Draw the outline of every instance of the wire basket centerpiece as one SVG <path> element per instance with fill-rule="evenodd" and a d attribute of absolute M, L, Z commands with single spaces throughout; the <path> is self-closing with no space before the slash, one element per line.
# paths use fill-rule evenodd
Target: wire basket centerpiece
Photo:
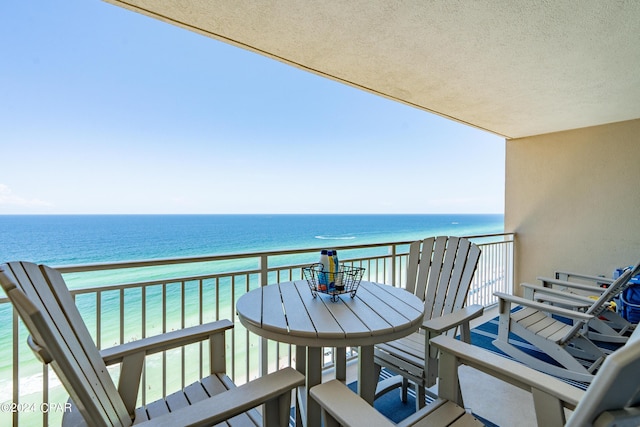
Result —
<path fill-rule="evenodd" d="M 337 301 L 339 295 L 348 293 L 353 298 L 362 279 L 365 269 L 361 267 L 355 267 L 344 265 L 340 265 L 338 271 L 332 272 L 325 271 L 321 263 L 316 263 L 302 269 L 314 298 L 316 297 L 318 293 L 322 293 L 330 295 L 333 302 Z"/>

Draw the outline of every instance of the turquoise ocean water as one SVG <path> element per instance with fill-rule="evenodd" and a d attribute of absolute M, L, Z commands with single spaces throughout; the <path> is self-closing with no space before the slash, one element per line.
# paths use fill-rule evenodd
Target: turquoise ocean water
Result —
<path fill-rule="evenodd" d="M 413 240 L 436 235 L 477 235 L 503 232 L 503 215 L 266 215 L 72 215 L 50 216 L 0 216 L 0 262 L 23 260 L 55 266 L 122 261 L 142 260 L 305 248 L 319 248 Z M 123 273 L 108 271 L 96 276 L 95 281 L 78 280 L 72 275 L 65 277 L 69 287 L 119 283 L 135 280 L 135 272 Z M 0 336 L 0 349 L 5 349 L 0 358 L 0 389 L 10 393 L 10 388 L 6 387 L 11 379 L 10 332 L 5 330 Z M 11 313 L 9 304 L 0 304 L 0 325 L 9 324 Z M 176 277 L 183 273 L 180 265 L 166 267 L 159 273 L 165 277 Z M 35 363 L 32 370 L 20 374 L 37 377 L 40 369 Z M 0 401 L 7 401 L 10 397 L 1 391 Z M 109 312 L 108 301 L 104 302 L 103 311 Z M 34 358 L 27 351 L 24 358 Z"/>
<path fill-rule="evenodd" d="M 464 235 L 503 232 L 503 215 L 491 215 L 71 215 L 49 216 L 0 216 L 0 261 L 25 260 L 56 266 L 119 261 L 150 259 L 315 247 L 387 242 L 416 239 L 439 234 Z"/>

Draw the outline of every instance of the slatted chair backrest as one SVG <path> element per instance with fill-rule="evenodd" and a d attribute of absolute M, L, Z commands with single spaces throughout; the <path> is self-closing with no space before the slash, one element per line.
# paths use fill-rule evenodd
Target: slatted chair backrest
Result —
<path fill-rule="evenodd" d="M 567 422 L 566 427 L 578 427 L 594 425 L 639 425 L 640 421 L 640 376 L 640 329 L 636 329 L 625 345 L 608 356 Z M 620 417 L 619 424 L 616 424 L 616 417 Z M 626 423 L 621 421 L 627 416 Z"/>
<path fill-rule="evenodd" d="M 608 309 L 608 303 L 615 297 L 622 293 L 627 288 L 632 277 L 640 273 L 640 263 L 635 266 L 635 267 L 625 270 L 601 295 L 585 312 L 594 316 L 600 315 L 603 311 Z M 587 320 L 581 320 L 575 322 L 573 326 L 565 335 L 561 342 L 564 343 L 571 341 L 576 336 L 578 332 L 582 330 L 589 321 Z"/>
<path fill-rule="evenodd" d="M 608 302 L 622 293 L 629 285 L 632 278 L 640 273 L 640 262 L 636 266 L 625 270 L 606 290 L 594 303 L 586 312 L 595 316 L 601 314 L 604 310 L 608 309 Z"/>
<path fill-rule="evenodd" d="M 424 300 L 425 304 L 425 319 L 435 318 L 452 312 L 464 306 L 474 274 L 476 270 L 481 251 L 479 247 L 465 238 L 440 236 L 427 238 L 422 241 L 413 242 L 410 247 L 409 259 L 407 267 L 407 290 Z"/>
<path fill-rule="evenodd" d="M 59 272 L 48 267 L 25 262 L 13 262 L 0 266 L 0 283 L 29 331 L 29 345 L 41 361 L 50 364 L 89 426 L 129 426 L 132 422 L 101 357 Z"/>

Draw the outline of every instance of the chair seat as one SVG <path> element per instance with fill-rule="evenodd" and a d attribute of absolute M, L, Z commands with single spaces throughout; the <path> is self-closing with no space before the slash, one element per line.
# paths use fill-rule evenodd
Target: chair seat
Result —
<path fill-rule="evenodd" d="M 225 374 L 214 374 L 193 383 L 182 390 L 171 394 L 164 399 L 160 399 L 152 402 L 135 410 L 135 417 L 133 421 L 133 425 L 138 425 L 144 422 L 149 421 L 189 406 L 213 396 L 220 394 L 236 387 L 232 380 Z M 262 426 L 262 415 L 255 409 L 251 409 L 228 420 L 229 424 L 235 426 Z M 65 412 L 62 424 L 64 426 L 82 426 L 86 424 L 80 412 L 75 410 Z M 70 399 L 69 403 L 74 407 L 74 403 Z"/>
<path fill-rule="evenodd" d="M 189 385 L 182 390 L 168 395 L 166 399 L 159 399 L 135 409 L 135 417 L 133 421 L 133 426 L 162 416 L 186 407 L 236 387 L 231 378 L 224 374 L 214 374 L 193 383 Z M 256 409 L 252 409 L 228 420 L 234 426 L 262 426 L 262 417 Z M 79 411 L 75 410 L 74 402 L 70 400 L 73 409 L 66 412 L 63 418 L 62 425 L 81 426 L 86 424 Z M 239 405 L 245 402 L 238 402 Z"/>
<path fill-rule="evenodd" d="M 484 427 L 484 424 L 464 409 L 450 401 L 445 401 L 439 400 L 428 406 L 426 411 L 427 415 L 414 423 L 408 424 L 406 426 L 415 427 L 453 426 L 458 427 Z"/>
<path fill-rule="evenodd" d="M 424 372 L 425 348 L 425 335 L 417 332 L 406 337 L 396 340 L 377 345 L 374 351 L 374 356 L 378 364 L 382 365 L 393 371 L 401 370 L 422 379 Z M 383 361 L 387 363 L 378 363 Z"/>
<path fill-rule="evenodd" d="M 567 272 L 556 272 L 556 278 L 538 277 L 541 285 L 525 283 L 521 284 L 524 297 L 531 300 L 543 302 L 556 306 L 583 312 L 587 312 L 609 288 L 615 284 L 617 279 L 606 279 L 601 277 Z M 631 284 L 631 280 L 617 287 L 615 291 L 609 297 L 608 301 L 601 302 L 598 312 L 592 312 L 594 318 L 589 321 L 589 326 L 584 331 L 589 339 L 598 341 L 624 344 L 636 326 L 613 308 L 616 298 L 622 297 Z M 570 281 L 570 277 L 581 282 Z"/>
<path fill-rule="evenodd" d="M 135 418 L 133 424 L 134 425 L 165 415 L 169 413 L 189 406 L 193 404 L 236 387 L 236 386 L 228 376 L 224 374 L 214 374 L 200 380 L 186 387 L 182 390 L 171 394 L 164 399 L 157 400 L 135 410 Z M 262 418 L 257 410 L 252 409 L 248 411 L 228 420 L 232 425 L 251 426 L 262 426 Z"/>
<path fill-rule="evenodd" d="M 511 319 L 524 328 L 537 335 L 544 338 L 549 341 L 559 343 L 564 339 L 571 330 L 572 326 L 553 318 L 534 308 L 526 307 L 512 314 Z"/>

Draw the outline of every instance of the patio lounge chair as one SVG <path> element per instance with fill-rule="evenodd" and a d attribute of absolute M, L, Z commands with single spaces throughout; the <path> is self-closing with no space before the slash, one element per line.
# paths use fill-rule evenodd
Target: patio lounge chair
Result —
<path fill-rule="evenodd" d="M 483 425 L 463 409 L 458 376 L 458 365 L 464 364 L 527 391 L 531 392 L 536 416 L 537 425 L 547 427 L 587 427 L 592 426 L 607 427 L 639 426 L 640 420 L 640 332 L 634 332 L 630 340 L 621 348 L 608 357 L 586 392 L 558 379 L 485 350 L 445 336 L 434 338 L 431 344 L 440 351 L 439 382 L 438 399 L 401 422 L 397 426 L 424 426 L 437 427 L 455 425 Z M 344 385 L 334 380 L 312 388 L 310 394 L 322 407 L 324 423 L 327 427 L 343 426 L 350 427 L 385 427 L 393 424 Z M 565 409 L 572 411 L 567 419 Z"/>
<path fill-rule="evenodd" d="M 494 293 L 499 299 L 499 325 L 498 338 L 492 342 L 498 348 L 515 359 L 536 369 L 557 376 L 584 382 L 591 382 L 595 373 L 610 351 L 599 347 L 585 335 L 590 323 L 608 309 L 608 301 L 624 287 L 635 271 L 628 270 L 612 283 L 606 290 L 584 313 L 501 293 Z M 517 348 L 508 341 L 510 331 L 533 345 L 558 363 L 555 364 L 541 360 Z M 551 316 L 555 314 L 570 319 L 573 323 L 569 324 Z M 521 305 L 522 309 L 512 312 L 511 304 Z"/>
<path fill-rule="evenodd" d="M 616 279 L 608 279 L 600 277 L 566 272 L 556 272 L 556 278 L 539 277 L 542 286 L 525 283 L 521 284 L 524 289 L 524 297 L 533 300 L 580 311 L 586 311 L 595 303 L 594 299 L 586 295 L 601 296 L 608 287 L 615 283 Z M 635 325 L 624 318 L 616 311 L 609 309 L 603 311 L 596 317 L 590 321 L 586 335 L 590 340 L 615 343 L 624 343 L 628 339 L 628 335 L 635 329 Z M 618 286 L 615 294 L 610 295 L 608 303 L 623 293 L 630 284 L 630 279 L 640 272 L 640 262 L 631 268 L 633 273 L 623 286 Z M 570 278 L 578 279 L 582 282 L 569 281 Z M 585 281 L 593 283 L 591 284 L 582 283 Z"/>
<path fill-rule="evenodd" d="M 469 321 L 483 315 L 483 307 L 479 305 L 464 307 L 472 279 L 476 269 L 481 251 L 479 247 L 465 238 L 440 236 L 435 238 L 431 237 L 411 244 L 408 260 L 406 290 L 421 298 L 425 303 L 424 321 L 420 331 L 407 337 L 375 346 L 374 357 L 378 375 L 381 367 L 385 367 L 398 375 L 379 383 L 376 393 L 376 397 L 402 385 L 402 401 L 406 401 L 408 380 L 416 385 L 416 401 L 418 408 L 424 406 L 426 389 L 436 384 L 438 360 L 437 350 L 430 348 L 429 339 L 444 333 L 453 336 L 459 326 L 463 340 L 470 343 L 470 332 Z"/>
<path fill-rule="evenodd" d="M 304 376 L 291 368 L 286 368 L 237 387 L 225 374 L 225 331 L 234 326 L 229 320 L 222 320 L 135 341 L 101 351 L 96 347 L 59 272 L 46 266 L 23 262 L 14 262 L 0 266 L 0 284 L 30 332 L 28 343 L 38 359 L 51 366 L 70 395 L 72 410 L 63 415 L 62 426 L 129 426 L 133 424 L 144 426 L 214 425 L 230 418 L 248 425 L 286 426 L 288 423 L 292 388 L 304 384 Z M 161 400 L 136 409 L 137 394 L 145 355 L 209 339 L 210 345 L 210 367 L 211 375 Z M 119 383 L 117 389 L 110 376 L 106 365 L 121 363 Z M 263 418 L 254 408 L 264 403 Z"/>

